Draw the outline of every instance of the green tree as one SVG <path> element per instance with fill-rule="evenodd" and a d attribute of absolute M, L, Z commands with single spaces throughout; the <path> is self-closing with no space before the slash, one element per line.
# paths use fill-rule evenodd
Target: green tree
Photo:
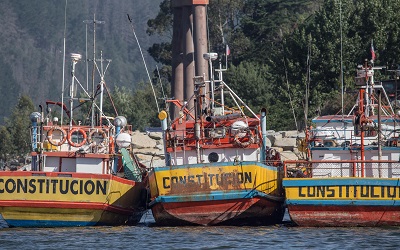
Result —
<path fill-rule="evenodd" d="M 11 157 L 23 157 L 31 151 L 30 124 L 29 116 L 34 110 L 34 106 L 32 101 L 28 95 L 22 95 L 19 99 L 17 104 L 14 108 L 10 117 L 6 121 L 6 126 L 1 129 L 1 133 L 6 136 L 2 139 L 7 146 L 2 146 L 0 155 L 3 157 L 7 155 Z M 8 133 L 9 137 L 6 135 Z"/>
<path fill-rule="evenodd" d="M 130 124 L 134 130 L 142 130 L 147 127 L 152 126 L 160 126 L 160 123 L 157 118 L 157 109 L 155 103 L 154 96 L 151 87 L 148 83 L 141 83 L 134 91 L 125 87 L 120 88 L 116 87 L 112 92 L 112 97 L 114 105 L 117 110 L 118 114 L 126 117 L 128 124 Z M 108 115 L 115 116 L 114 108 L 108 100 L 104 106 L 104 112 Z"/>
<path fill-rule="evenodd" d="M 309 83 L 310 95 L 308 100 L 309 108 L 308 118 L 312 116 L 316 110 L 322 111 L 322 114 L 334 114 L 339 112 L 341 108 L 341 89 L 350 90 L 354 87 L 355 65 L 364 63 L 364 59 L 371 59 L 370 47 L 373 39 L 377 57 L 376 64 L 392 66 L 397 60 L 399 46 L 394 44 L 399 38 L 400 28 L 392 26 L 399 23 L 400 19 L 394 10 L 400 8 L 400 3 L 391 1 L 371 1 L 357 2 L 350 0 L 337 1 L 329 0 L 324 3 L 322 8 L 291 34 L 284 37 L 282 49 L 273 54 L 272 69 L 281 78 L 277 78 L 277 85 L 282 85 L 286 69 L 288 73 L 287 79 L 290 85 L 290 93 L 295 103 L 306 103 L 302 101 Z M 340 76 L 341 29 L 342 30 L 343 74 L 343 87 Z M 352 106 L 353 98 L 345 98 L 344 106 L 349 110 Z M 297 113 L 301 113 L 304 109 L 304 105 L 297 105 Z M 287 64 L 280 63 L 278 58 L 284 58 Z"/>
<path fill-rule="evenodd" d="M 11 153 L 12 151 L 12 149 L 10 148 L 12 144 L 11 140 L 11 136 L 9 132 L 5 126 L 0 126 L 0 159 L 4 161 L 8 161 Z"/>
<path fill-rule="evenodd" d="M 208 10 L 209 43 L 213 51 L 221 52 L 223 47 L 217 45 L 228 41 L 232 53 L 230 60 L 232 64 L 225 77 L 228 84 L 246 101 L 256 110 L 265 105 L 269 111 L 269 123 L 273 129 L 295 128 L 294 117 L 302 129 L 316 113 L 333 114 L 341 110 L 342 90 L 344 91 L 344 100 L 345 112 L 350 110 L 354 101 L 353 95 L 349 93 L 354 87 L 355 66 L 371 58 L 370 49 L 372 40 L 377 57 L 374 65 L 381 65 L 396 69 L 400 52 L 400 18 L 397 12 L 400 7 L 400 2 L 375 0 L 367 1 L 344 0 L 310 1 L 257 0 L 237 1 L 211 1 Z M 169 1 L 165 0 L 162 17 L 168 17 L 165 22 L 153 22 L 153 30 L 164 34 L 171 31 L 171 16 L 169 6 Z M 159 62 L 168 63 L 162 48 L 164 45 L 152 51 L 159 56 Z M 343 54 L 342 58 L 343 67 L 341 70 L 341 45 Z M 343 85 L 340 72 L 343 71 Z"/>
<path fill-rule="evenodd" d="M 255 109 L 254 112 L 258 113 L 262 107 L 268 105 L 270 100 L 273 96 L 272 91 L 273 86 L 270 83 L 273 78 L 270 73 L 269 69 L 267 65 L 260 65 L 254 62 L 243 62 L 237 66 L 232 66 L 227 72 L 225 76 L 226 82 L 241 98 L 246 104 Z"/>

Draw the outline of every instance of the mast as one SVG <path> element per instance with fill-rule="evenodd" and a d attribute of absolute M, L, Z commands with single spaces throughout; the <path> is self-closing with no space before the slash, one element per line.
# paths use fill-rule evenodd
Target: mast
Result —
<path fill-rule="evenodd" d="M 61 119 L 60 124 L 63 125 L 63 113 L 64 97 L 65 79 L 65 62 L 66 44 L 66 24 L 67 16 L 66 18 L 67 6 L 67 0 L 65 2 L 65 7 L 64 12 L 65 10 L 64 17 L 64 29 L 63 48 L 63 62 L 62 79 L 62 83 L 61 104 L 62 102 L 61 109 L 61 113 L 60 111 L 61 117 L 60 115 Z"/>
<path fill-rule="evenodd" d="M 344 85 L 343 66 L 343 41 L 342 22 L 342 2 L 340 1 L 340 42 L 340 72 L 341 90 L 341 107 L 342 119 L 344 127 L 345 127 L 346 123 L 344 121 Z"/>
<path fill-rule="evenodd" d="M 103 114 L 103 102 L 104 90 L 105 80 L 104 80 L 108 67 L 110 64 L 112 60 L 110 59 L 103 59 L 103 51 L 100 51 L 100 59 L 97 60 L 100 61 L 100 96 L 99 111 L 99 115 L 100 115 L 99 119 L 100 125 L 102 124 Z M 103 62 L 107 60 L 107 64 L 105 70 Z"/>
<path fill-rule="evenodd" d="M 72 127 L 73 123 L 73 109 L 74 99 L 76 91 L 74 85 L 75 87 L 75 66 L 81 58 L 81 55 L 79 54 L 73 53 L 71 54 L 72 66 L 72 70 L 71 75 L 72 73 L 72 78 L 70 88 L 70 120 L 69 124 L 70 128 Z"/>
<path fill-rule="evenodd" d="M 95 86 L 95 81 L 94 77 L 96 65 L 95 66 L 96 58 L 96 24 L 103 24 L 106 22 L 102 21 L 96 20 L 95 15 L 94 13 L 93 18 L 93 59 L 92 78 L 92 108 L 91 106 L 92 111 L 91 122 L 91 126 L 94 127 L 95 125 L 95 121 L 94 123 L 95 117 L 94 118 L 95 112 L 95 101 L 94 103 L 96 91 Z"/>
<path fill-rule="evenodd" d="M 382 148 L 381 144 L 382 142 L 381 125 L 381 108 L 382 96 L 381 89 L 380 89 L 377 91 L 378 95 L 378 160 L 381 161 L 382 159 Z M 378 164 L 379 178 L 383 177 L 382 176 L 381 165 L 380 163 Z"/>

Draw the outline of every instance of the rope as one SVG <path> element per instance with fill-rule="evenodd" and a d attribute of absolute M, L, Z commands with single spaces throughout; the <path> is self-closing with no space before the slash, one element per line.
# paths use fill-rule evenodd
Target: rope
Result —
<path fill-rule="evenodd" d="M 142 59 L 143 60 L 146 71 L 153 93 L 157 108 L 158 113 L 160 112 L 158 103 L 155 91 L 149 74 L 148 70 L 143 53 L 138 39 L 135 31 L 134 28 L 132 20 L 129 15 L 128 13 L 127 15 L 128 19 L 131 25 L 132 31 L 134 35 L 140 51 Z"/>
<path fill-rule="evenodd" d="M 232 111 L 236 111 L 235 110 L 234 108 L 231 108 L 225 105 L 223 105 L 220 103 L 214 100 L 213 102 L 221 106 L 222 106 L 227 109 Z M 209 99 L 207 100 L 212 101 L 211 98 L 210 98 L 206 96 L 205 95 L 205 99 Z"/>
<path fill-rule="evenodd" d="M 329 119 L 323 126 L 320 127 L 323 127 L 329 123 L 333 118 Z M 341 111 L 340 109 L 334 116 L 338 115 Z M 344 107 L 344 108 L 348 106 L 348 102 Z M 357 93 L 356 95 L 358 95 Z"/>

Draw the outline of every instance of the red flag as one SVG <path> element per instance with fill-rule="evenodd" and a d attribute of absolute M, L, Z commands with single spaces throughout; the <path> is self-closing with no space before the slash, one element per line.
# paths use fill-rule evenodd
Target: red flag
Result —
<path fill-rule="evenodd" d="M 371 55 L 372 61 L 374 61 L 376 57 L 376 55 L 374 49 L 373 43 L 371 41 Z"/>

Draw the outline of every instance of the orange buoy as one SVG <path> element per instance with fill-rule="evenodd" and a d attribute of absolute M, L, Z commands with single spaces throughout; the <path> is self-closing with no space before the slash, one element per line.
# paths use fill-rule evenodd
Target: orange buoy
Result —
<path fill-rule="evenodd" d="M 47 139 L 50 143 L 51 144 L 55 146 L 61 146 L 65 141 L 67 136 L 66 136 L 67 134 L 65 130 L 58 126 L 54 127 L 52 127 L 47 133 Z M 62 139 L 58 142 L 54 141 L 52 137 L 54 131 L 59 131 L 61 133 L 62 137 Z"/>
<path fill-rule="evenodd" d="M 67 139 L 68 143 L 73 147 L 80 147 L 85 144 L 87 140 L 87 136 L 85 131 L 81 128 L 73 128 L 68 134 Z M 80 143 L 76 143 L 71 140 L 72 135 L 77 132 L 80 133 L 82 135 L 83 139 Z"/>

